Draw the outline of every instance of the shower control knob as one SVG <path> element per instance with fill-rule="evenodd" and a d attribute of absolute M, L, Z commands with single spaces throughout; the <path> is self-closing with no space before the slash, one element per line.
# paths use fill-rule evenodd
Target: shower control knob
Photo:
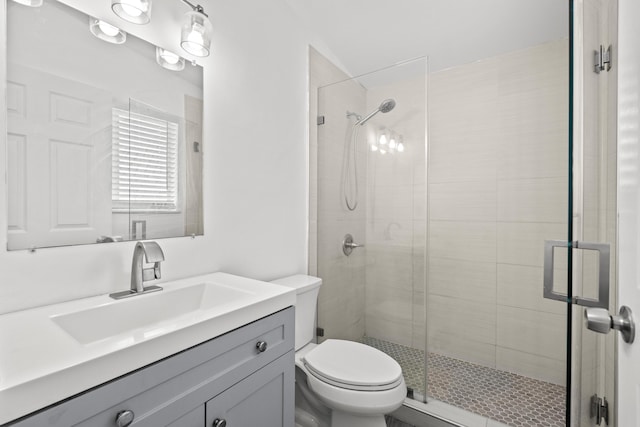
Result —
<path fill-rule="evenodd" d="M 349 256 L 355 248 L 364 247 L 364 245 L 355 243 L 352 235 L 348 234 L 346 234 L 343 241 L 342 245 L 343 253 L 347 256 Z"/>
<path fill-rule="evenodd" d="M 256 343 L 256 347 L 260 353 L 265 352 L 267 349 L 268 345 L 266 341 L 260 341 Z"/>
<path fill-rule="evenodd" d="M 129 410 L 125 410 L 123 411 L 122 411 L 117 414 L 115 422 L 117 427 L 127 427 L 131 425 L 134 419 L 135 415 L 133 411 Z"/>
<path fill-rule="evenodd" d="M 222 419 L 215 419 L 213 422 L 212 427 L 226 427 L 227 425 L 227 424 L 226 420 Z"/>

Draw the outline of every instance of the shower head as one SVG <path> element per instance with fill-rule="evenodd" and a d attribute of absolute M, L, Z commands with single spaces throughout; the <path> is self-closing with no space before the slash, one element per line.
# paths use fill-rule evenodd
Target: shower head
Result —
<path fill-rule="evenodd" d="M 379 109 L 382 113 L 386 113 L 394 109 L 396 103 L 394 99 L 386 99 L 380 104 Z"/>
<path fill-rule="evenodd" d="M 394 99 L 385 99 L 380 105 L 377 109 L 373 111 L 364 118 L 356 123 L 362 126 L 371 118 L 379 112 L 386 113 L 390 112 L 395 107 L 396 103 Z"/>

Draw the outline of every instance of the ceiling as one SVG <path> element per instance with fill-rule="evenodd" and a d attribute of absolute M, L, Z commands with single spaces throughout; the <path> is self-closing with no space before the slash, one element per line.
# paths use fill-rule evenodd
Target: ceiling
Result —
<path fill-rule="evenodd" d="M 313 33 L 319 44 L 323 45 L 349 74 L 356 76 L 411 58 L 428 55 L 430 71 L 435 71 L 499 54 L 550 41 L 568 37 L 568 12 L 569 2 L 565 0 L 286 0 Z"/>

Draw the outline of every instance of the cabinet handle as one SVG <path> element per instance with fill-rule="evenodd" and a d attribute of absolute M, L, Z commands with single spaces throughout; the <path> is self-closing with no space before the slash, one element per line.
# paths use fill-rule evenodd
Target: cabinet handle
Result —
<path fill-rule="evenodd" d="M 213 422 L 213 423 L 212 427 L 226 427 L 227 423 L 226 420 L 222 419 L 215 419 Z"/>
<path fill-rule="evenodd" d="M 131 425 L 134 419 L 135 415 L 133 411 L 129 410 L 125 410 L 123 411 L 122 411 L 117 414 L 115 422 L 117 427 L 127 427 Z"/>
<path fill-rule="evenodd" d="M 266 351 L 268 346 L 267 342 L 263 341 L 259 341 L 256 343 L 256 347 L 260 353 L 264 352 Z"/>

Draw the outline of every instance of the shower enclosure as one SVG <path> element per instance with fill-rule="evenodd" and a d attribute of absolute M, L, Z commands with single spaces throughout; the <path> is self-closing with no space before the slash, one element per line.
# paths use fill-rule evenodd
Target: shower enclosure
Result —
<path fill-rule="evenodd" d="M 616 2 L 588 0 L 571 3 L 574 33 L 558 39 L 444 69 L 430 70 L 428 58 L 417 58 L 352 79 L 312 48 L 310 55 L 310 273 L 323 278 L 318 307 L 318 340 L 333 338 L 361 341 L 388 353 L 401 364 L 409 391 L 405 405 L 463 425 L 514 426 L 589 426 L 602 424 L 609 401 L 608 425 L 615 425 L 613 370 L 615 335 L 599 335 L 583 327 L 585 305 L 615 309 L 616 199 L 616 148 L 615 125 L 615 73 L 608 72 L 615 60 L 594 67 L 594 51 L 604 52 L 615 43 Z M 594 303 L 606 294 L 609 302 Z"/>

